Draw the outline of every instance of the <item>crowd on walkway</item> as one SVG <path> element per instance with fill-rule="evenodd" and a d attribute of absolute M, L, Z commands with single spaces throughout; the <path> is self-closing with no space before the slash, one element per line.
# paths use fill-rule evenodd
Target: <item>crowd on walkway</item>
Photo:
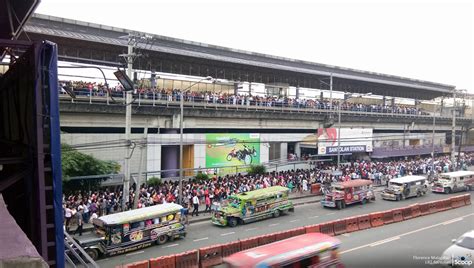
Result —
<path fill-rule="evenodd" d="M 406 105 L 398 105 L 365 104 L 348 101 L 341 102 L 338 100 L 331 101 L 327 99 L 307 98 L 296 98 L 284 97 L 248 95 L 206 91 L 186 91 L 183 96 L 185 102 L 193 102 L 213 104 L 221 104 L 247 106 L 276 107 L 301 108 L 314 109 L 332 109 L 337 110 L 340 102 L 340 109 L 346 111 L 371 112 L 422 115 L 428 114 L 418 107 Z M 66 91 L 61 87 L 70 87 L 78 95 L 90 95 L 103 97 L 107 95 L 107 89 L 103 84 L 78 81 L 61 81 L 60 93 L 66 94 Z M 179 101 L 181 97 L 181 93 L 180 89 L 157 89 L 141 88 L 136 91 L 142 99 L 156 100 L 172 102 Z M 123 89 L 120 84 L 111 89 L 112 96 L 117 97 L 123 97 Z"/>
<path fill-rule="evenodd" d="M 474 163 L 474 154 L 465 154 L 456 159 L 456 164 L 451 163 L 449 156 L 438 156 L 433 161 L 431 157 L 402 160 L 380 161 L 357 161 L 341 164 L 342 176 L 334 176 L 332 171 L 336 170 L 336 164 L 325 162 L 310 162 L 311 169 L 270 172 L 262 175 L 250 176 L 242 174 L 219 176 L 215 176 L 206 180 L 189 180 L 183 183 L 183 205 L 190 209 L 203 204 L 206 206 L 205 212 L 210 212 L 212 208 L 230 195 L 277 185 L 287 187 L 293 192 L 307 193 L 310 189 L 310 185 L 314 183 L 321 183 L 327 187 L 332 183 L 338 181 L 345 181 L 355 179 L 366 179 L 373 180 L 375 185 L 379 185 L 393 178 L 408 175 L 415 175 L 430 174 L 433 169 L 437 173 L 452 171 L 456 168 L 465 170 Z M 122 193 L 121 188 L 114 191 L 105 189 L 95 191 L 71 194 L 63 197 L 63 202 L 66 224 L 66 230 L 69 230 L 70 221 L 74 218 L 78 221 L 88 222 L 97 217 L 121 211 Z M 164 181 L 161 185 L 153 187 L 142 186 L 139 192 L 138 207 L 167 203 L 176 202 L 179 196 L 179 182 Z M 135 192 L 132 186 L 129 200 L 134 201 Z M 126 209 L 133 207 L 133 203 L 129 203 Z M 199 211 L 194 211 L 198 216 Z"/>

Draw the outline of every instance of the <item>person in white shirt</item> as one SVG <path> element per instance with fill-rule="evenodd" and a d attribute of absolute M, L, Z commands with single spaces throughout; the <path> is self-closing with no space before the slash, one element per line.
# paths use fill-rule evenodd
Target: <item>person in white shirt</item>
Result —
<path fill-rule="evenodd" d="M 68 207 L 70 206 L 66 206 L 65 211 L 65 227 L 67 232 L 69 232 L 70 222 L 71 219 L 73 215 L 72 210 Z"/>
<path fill-rule="evenodd" d="M 197 195 L 194 195 L 193 199 L 192 197 L 193 207 L 194 207 L 192 213 L 192 215 L 193 217 L 195 212 L 197 217 L 198 216 L 199 216 L 198 212 L 199 206 L 199 199 Z"/>

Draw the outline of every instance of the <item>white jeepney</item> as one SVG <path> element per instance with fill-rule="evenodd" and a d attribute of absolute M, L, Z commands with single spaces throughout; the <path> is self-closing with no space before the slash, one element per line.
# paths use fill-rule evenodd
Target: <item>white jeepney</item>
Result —
<path fill-rule="evenodd" d="M 424 195 L 427 192 L 428 186 L 426 182 L 428 180 L 423 176 L 414 176 L 410 175 L 412 176 L 407 176 L 396 178 L 390 180 L 388 186 L 381 194 L 382 198 L 386 200 L 394 200 L 398 201 L 406 198 Z"/>
<path fill-rule="evenodd" d="M 469 190 L 474 189 L 474 171 L 456 171 L 454 172 L 442 173 L 436 178 L 434 183 L 432 187 L 432 192 L 446 193 L 448 194 L 454 192 Z"/>

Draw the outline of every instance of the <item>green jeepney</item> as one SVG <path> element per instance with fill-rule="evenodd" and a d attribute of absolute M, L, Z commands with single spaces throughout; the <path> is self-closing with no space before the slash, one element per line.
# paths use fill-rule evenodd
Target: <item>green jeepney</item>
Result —
<path fill-rule="evenodd" d="M 289 188 L 278 186 L 271 187 L 229 196 L 228 199 L 221 203 L 221 206 L 212 213 L 212 223 L 222 226 L 229 226 L 234 227 L 240 223 L 247 223 L 271 217 L 278 217 L 283 213 L 290 211 L 294 212 L 294 206 L 288 197 L 289 193 Z"/>

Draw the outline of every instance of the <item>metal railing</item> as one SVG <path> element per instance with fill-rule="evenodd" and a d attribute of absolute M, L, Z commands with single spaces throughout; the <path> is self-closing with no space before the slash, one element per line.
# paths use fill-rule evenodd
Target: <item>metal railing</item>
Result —
<path fill-rule="evenodd" d="M 69 235 L 66 231 L 64 231 L 65 245 L 65 267 L 77 267 L 98 268 L 100 267 L 84 250 L 74 239 L 73 237 Z"/>

